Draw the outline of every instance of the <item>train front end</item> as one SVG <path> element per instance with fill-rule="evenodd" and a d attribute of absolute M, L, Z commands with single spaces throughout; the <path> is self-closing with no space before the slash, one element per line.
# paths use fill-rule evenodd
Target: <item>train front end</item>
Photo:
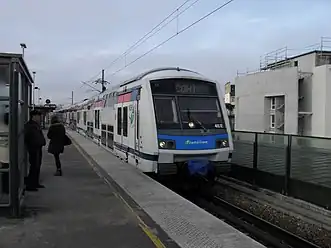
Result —
<path fill-rule="evenodd" d="M 197 175 L 209 178 L 213 178 L 228 166 L 228 162 L 231 157 L 233 148 L 231 132 L 227 114 L 219 85 L 214 82 L 195 77 L 183 77 L 179 78 L 169 78 L 153 80 L 150 81 L 151 91 L 153 98 L 156 122 L 158 145 L 158 174 L 163 175 L 171 175 L 176 174 L 180 175 L 193 176 Z"/>

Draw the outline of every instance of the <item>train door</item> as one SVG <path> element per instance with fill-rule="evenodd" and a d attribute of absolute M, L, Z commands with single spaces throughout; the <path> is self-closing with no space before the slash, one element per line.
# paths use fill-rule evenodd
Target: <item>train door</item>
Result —
<path fill-rule="evenodd" d="M 115 141 L 117 144 L 117 149 L 123 152 L 123 116 L 123 103 L 119 103 L 117 106 L 116 115 L 116 132 Z"/>
<path fill-rule="evenodd" d="M 118 95 L 117 104 L 116 117 L 115 117 L 117 125 L 116 135 L 115 142 L 117 148 L 120 152 L 119 151 L 118 155 L 123 158 L 126 159 L 128 158 L 127 143 L 127 100 L 127 94 L 120 94 Z"/>
<path fill-rule="evenodd" d="M 135 158 L 135 162 L 136 166 L 138 166 L 140 162 L 140 134 L 139 127 L 140 129 L 139 120 L 140 122 L 139 113 L 139 95 L 137 96 L 137 100 L 135 103 L 134 110 L 135 108 L 134 115 L 135 124 L 134 127 L 134 146 L 135 152 L 134 150 Z"/>

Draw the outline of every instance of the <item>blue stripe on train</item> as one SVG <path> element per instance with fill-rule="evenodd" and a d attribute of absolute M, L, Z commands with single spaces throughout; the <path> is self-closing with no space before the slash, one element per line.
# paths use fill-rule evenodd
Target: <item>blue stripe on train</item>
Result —
<path fill-rule="evenodd" d="M 161 134 L 157 136 L 159 140 L 171 140 L 175 141 L 176 145 L 176 150 L 201 150 L 212 149 L 216 149 L 216 140 L 221 139 L 228 139 L 228 134 L 222 134 L 203 136 L 187 136 L 169 135 L 165 135 Z"/>

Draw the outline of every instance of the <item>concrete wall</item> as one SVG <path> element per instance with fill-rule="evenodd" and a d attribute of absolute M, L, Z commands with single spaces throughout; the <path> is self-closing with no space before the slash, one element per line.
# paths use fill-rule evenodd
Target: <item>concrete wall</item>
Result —
<path fill-rule="evenodd" d="M 272 71 L 262 72 L 235 78 L 236 92 L 236 116 L 235 125 L 236 130 L 257 131 L 262 132 L 266 130 L 265 121 L 265 96 L 281 95 L 285 95 L 285 123 L 284 132 L 290 134 L 297 134 L 298 112 L 298 67 L 290 67 Z"/>
<path fill-rule="evenodd" d="M 325 131 L 325 136 L 327 137 L 331 137 L 331 65 L 325 65 L 321 67 L 323 67 L 325 71 L 325 78 L 326 92 L 325 90 L 326 97 L 325 95 L 326 100 L 325 104 L 326 112 L 325 110 L 326 115 Z"/>
<path fill-rule="evenodd" d="M 326 87 L 326 75 L 325 66 L 320 66 L 315 68 L 314 69 L 314 70 L 312 78 L 313 83 L 312 86 L 312 112 L 313 112 L 311 124 L 312 126 L 312 135 L 315 136 L 324 136 L 325 132 L 325 128 L 326 118 L 325 114 L 326 112 L 326 100 L 327 96 Z"/>
<path fill-rule="evenodd" d="M 303 56 L 292 60 L 294 61 L 298 61 L 298 69 L 303 72 L 313 72 L 315 67 L 316 54 L 314 53 Z"/>

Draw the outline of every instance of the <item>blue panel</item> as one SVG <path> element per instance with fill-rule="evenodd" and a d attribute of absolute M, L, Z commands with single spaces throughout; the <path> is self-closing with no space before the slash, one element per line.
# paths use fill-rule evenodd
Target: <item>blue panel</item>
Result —
<path fill-rule="evenodd" d="M 206 176 L 210 169 L 210 164 L 208 160 L 202 159 L 197 159 L 193 160 L 189 160 L 188 163 L 188 168 L 190 175 L 194 175 L 196 174 Z"/>
<path fill-rule="evenodd" d="M 219 139 L 228 139 L 228 134 L 216 134 L 218 135 L 200 136 L 187 136 L 167 135 L 158 135 L 158 139 L 171 140 L 172 140 L 176 142 L 176 149 L 179 150 L 196 150 L 215 149 L 216 147 L 216 140 Z"/>
<path fill-rule="evenodd" d="M 133 101 L 137 100 L 138 90 L 139 89 L 134 89 L 131 94 L 131 101 Z"/>

